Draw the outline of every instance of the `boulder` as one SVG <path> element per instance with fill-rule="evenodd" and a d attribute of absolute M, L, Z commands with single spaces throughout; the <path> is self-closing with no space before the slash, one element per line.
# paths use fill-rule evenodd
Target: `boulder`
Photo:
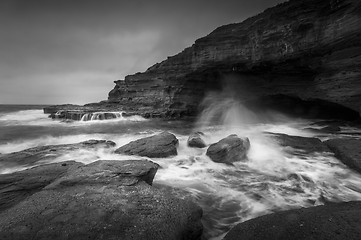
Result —
<path fill-rule="evenodd" d="M 143 160 L 131 160 L 127 161 L 98 161 L 88 165 L 79 166 L 68 170 L 39 191 L 25 198 L 19 203 L 0 212 L 0 239 L 75 239 L 79 240 L 92 239 L 140 239 L 200 239 L 202 232 L 202 225 L 200 221 L 203 210 L 191 201 L 179 199 L 151 186 L 152 181 L 158 165 L 152 162 Z M 36 171 L 45 170 L 45 166 L 39 166 Z M 24 174 L 28 170 L 18 174 Z"/>
<path fill-rule="evenodd" d="M 325 144 L 334 152 L 336 157 L 340 160 L 346 165 L 355 170 L 361 173 L 361 140 L 359 139 L 331 139 L 326 141 L 325 140 Z"/>
<path fill-rule="evenodd" d="M 320 139 L 316 138 L 305 137 L 288 135 L 287 134 L 273 133 L 268 133 L 271 137 L 275 138 L 280 145 L 283 146 L 287 147 L 291 147 L 298 152 L 304 154 L 310 154 L 318 152 L 330 152 L 330 150 Z"/>
<path fill-rule="evenodd" d="M 270 214 L 246 221 L 237 225 L 225 236 L 224 240 L 284 240 L 290 239 L 297 240 L 312 239 L 353 240 L 357 240 L 361 239 L 361 202 L 348 202 L 315 207 L 292 210 Z"/>
<path fill-rule="evenodd" d="M 177 155 L 177 151 L 178 139 L 172 134 L 168 132 L 162 132 L 162 133 L 152 136 L 136 140 L 129 143 L 117 149 L 115 153 L 121 154 L 132 155 L 144 156 L 152 158 L 162 158 Z"/>
<path fill-rule="evenodd" d="M 68 170 L 77 168 L 83 165 L 82 163 L 78 163 L 74 161 L 66 161 L 68 162 L 57 163 L 45 165 L 14 173 L 10 174 L 4 174 L 0 175 L 0 212 L 15 205 L 37 192 L 42 190 L 46 186 L 48 185 L 56 179 L 64 175 Z"/>
<path fill-rule="evenodd" d="M 205 142 L 202 138 L 204 135 L 204 133 L 200 132 L 195 132 L 190 135 L 187 141 L 187 145 L 190 147 L 197 148 L 203 148 L 207 146 Z"/>
<path fill-rule="evenodd" d="M 0 168 L 10 168 L 22 166 L 23 167 L 28 167 L 38 163 L 51 160 L 56 158 L 71 151 L 74 151 L 80 149 L 106 148 L 110 148 L 116 145 L 113 141 L 99 140 L 89 140 L 83 142 L 72 144 L 53 145 L 41 146 L 27 149 L 22 151 L 6 154 L 2 154 L 0 157 Z"/>
<path fill-rule="evenodd" d="M 241 138 L 234 134 L 232 134 L 216 143 L 210 145 L 207 150 L 206 155 L 210 157 L 213 162 L 223 163 L 230 164 L 234 162 L 239 161 L 246 159 L 246 155 L 250 147 L 250 142 L 248 138 Z"/>

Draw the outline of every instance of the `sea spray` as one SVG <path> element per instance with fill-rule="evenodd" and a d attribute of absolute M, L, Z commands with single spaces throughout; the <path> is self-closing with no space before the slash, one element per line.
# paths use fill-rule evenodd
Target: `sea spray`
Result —
<path fill-rule="evenodd" d="M 193 129 L 188 122 L 150 120 L 136 121 L 111 119 L 106 121 L 92 121 L 84 122 L 76 121 L 68 123 L 48 119 L 46 115 L 39 115 L 39 119 L 30 120 L 28 126 L 26 121 L 22 121 L 22 125 L 3 125 L 0 146 L 0 153 L 4 154 L 42 145 L 74 143 L 92 139 L 104 139 L 116 142 L 117 146 L 112 149 L 80 149 L 68 152 L 47 162 L 74 160 L 85 163 L 101 160 L 149 159 L 160 165 L 153 184 L 164 184 L 187 191 L 204 210 L 203 220 L 205 237 L 211 239 L 220 239 L 234 225 L 254 217 L 281 210 L 319 205 L 329 201 L 342 201 L 361 200 L 361 175 L 349 169 L 329 153 L 297 154 L 282 146 L 266 132 L 275 132 L 301 136 L 312 137 L 315 133 L 301 130 L 310 126 L 310 121 L 289 118 L 279 114 L 264 114 L 272 117 L 263 117 L 245 107 L 235 98 L 227 99 L 222 96 L 216 104 L 224 106 L 218 108 L 224 113 L 209 109 L 209 116 L 200 116 L 200 119 L 214 119 L 206 124 L 200 120 Z M 247 161 L 234 163 L 233 166 L 213 162 L 205 154 L 207 148 L 201 149 L 187 147 L 188 132 L 202 130 L 207 146 L 231 134 L 249 137 L 251 144 Z M 113 154 L 114 149 L 137 139 L 157 134 L 165 130 L 174 133 L 179 140 L 178 155 L 170 158 L 150 158 Z M 44 117 L 53 124 L 44 126 L 30 125 Z M 3 169 L 7 172 L 22 170 L 20 165 L 17 169 Z M 326 134 L 325 137 L 332 138 L 332 134 Z M 217 119 L 211 116 L 224 116 Z M 228 103 L 232 103 L 230 108 L 226 107 Z M 248 116 L 236 117 L 247 113 Z M 227 109 L 234 113 L 226 113 Z M 349 131 L 346 127 L 342 131 Z"/>

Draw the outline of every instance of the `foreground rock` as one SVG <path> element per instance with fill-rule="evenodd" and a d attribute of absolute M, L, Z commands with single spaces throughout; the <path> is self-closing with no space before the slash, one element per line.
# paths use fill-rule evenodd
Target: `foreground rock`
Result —
<path fill-rule="evenodd" d="M 220 163 L 223 163 L 230 164 L 234 162 L 244 160 L 248 151 L 250 147 L 250 143 L 248 138 L 239 138 L 237 135 L 233 134 L 213 144 L 211 144 L 207 150 L 206 155 L 210 157 L 212 161 Z"/>
<path fill-rule="evenodd" d="M 68 171 L 75 169 L 83 165 L 82 163 L 78 163 L 73 161 L 68 161 L 66 162 L 50 164 L 39 167 L 35 167 L 31 169 L 23 171 L 10 174 L 6 174 L 0 175 L 0 212 L 15 205 L 37 192 L 42 190 L 46 186 L 48 185 L 56 179 L 61 177 Z"/>
<path fill-rule="evenodd" d="M 74 144 L 50 145 L 31 148 L 21 151 L 8 154 L 4 154 L 0 156 L 0 168 L 9 168 L 21 166 L 23 167 L 32 166 L 37 163 L 39 163 L 50 160 L 55 159 L 60 156 L 69 152 L 81 149 L 107 148 L 113 147 L 117 144 L 111 141 L 101 140 L 90 140 Z"/>
<path fill-rule="evenodd" d="M 0 239 L 102 239 L 200 239 L 202 228 L 200 220 L 202 213 L 201 209 L 192 202 L 175 198 L 162 191 L 151 186 L 158 165 L 149 161 L 98 161 L 88 165 L 70 167 L 64 172 L 48 182 L 39 185 L 40 190 L 25 198 L 20 199 L 19 203 L 0 212 Z M 33 176 L 31 171 L 35 171 L 37 175 L 56 165 L 46 165 L 18 173 L 17 178 L 22 175 L 25 182 Z M 4 177 L 9 180 L 14 174 L 9 174 Z M 0 182 L 4 175 L 0 177 Z"/>
<path fill-rule="evenodd" d="M 275 133 L 268 133 L 269 135 L 277 140 L 281 146 L 288 147 L 290 147 L 299 152 L 303 154 L 310 154 L 320 152 L 330 152 L 330 150 L 320 139 L 316 138 L 303 137 L 297 136 L 293 136 L 285 134 Z"/>
<path fill-rule="evenodd" d="M 346 165 L 355 170 L 361 173 L 361 140 L 359 139 L 331 139 L 326 141 L 325 140 L 325 144 L 334 152 L 336 157 L 340 160 Z"/>
<path fill-rule="evenodd" d="M 177 151 L 178 139 L 172 134 L 168 132 L 162 132 L 162 133 L 152 136 L 136 140 L 129 143 L 117 149 L 114 153 L 130 155 L 144 156 L 152 158 L 161 158 L 166 157 L 173 156 L 177 155 Z"/>
<path fill-rule="evenodd" d="M 205 142 L 202 138 L 204 135 L 204 133 L 200 132 L 195 132 L 190 135 L 187 141 L 187 145 L 190 147 L 197 148 L 203 148 L 207 146 Z"/>
<path fill-rule="evenodd" d="M 361 239 L 361 202 L 351 202 L 347 203 L 341 203 L 315 207 L 304 209 L 291 210 L 272 214 L 256 218 L 237 225 L 225 236 L 224 240 L 283 240 L 290 239 L 297 240 L 312 239 L 316 240 L 320 239 L 339 240 L 357 240 Z"/>

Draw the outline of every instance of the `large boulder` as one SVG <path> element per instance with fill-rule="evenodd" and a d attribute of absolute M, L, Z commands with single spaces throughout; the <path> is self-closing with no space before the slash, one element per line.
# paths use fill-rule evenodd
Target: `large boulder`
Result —
<path fill-rule="evenodd" d="M 269 136 L 276 139 L 277 142 L 282 146 L 286 147 L 290 147 L 294 150 L 299 153 L 306 154 L 310 154 L 320 152 L 330 152 L 330 150 L 320 139 L 312 137 L 308 137 L 294 136 L 285 134 L 275 133 L 268 133 Z"/>
<path fill-rule="evenodd" d="M 187 141 L 187 145 L 190 147 L 197 148 L 203 148 L 207 146 L 207 145 L 203 139 L 204 133 L 200 132 L 195 132 L 190 135 Z"/>
<path fill-rule="evenodd" d="M 26 149 L 22 151 L 6 154 L 2 154 L 0 157 L 0 168 L 15 168 L 20 166 L 25 167 L 33 166 L 38 163 L 47 161 L 55 159 L 60 156 L 75 150 L 84 149 L 107 148 L 115 147 L 113 146 L 117 145 L 114 142 L 105 140 L 88 140 L 83 142 L 72 144 L 52 145 L 42 146 Z"/>
<path fill-rule="evenodd" d="M 239 161 L 246 159 L 246 155 L 250 147 L 250 142 L 248 138 L 241 138 L 234 134 L 232 134 L 216 143 L 210 145 L 207 150 L 206 155 L 210 157 L 213 162 L 223 163 L 230 164 L 234 162 Z"/>
<path fill-rule="evenodd" d="M 237 225 L 225 236 L 224 240 L 284 240 L 292 239 L 297 240 L 311 239 L 314 240 L 322 239 L 333 240 L 357 240 L 361 239 L 361 202 L 350 202 L 348 203 L 341 203 L 315 207 L 298 209 L 275 213 L 246 221 Z"/>
<path fill-rule="evenodd" d="M 79 240 L 92 239 L 188 239 L 200 239 L 202 232 L 202 226 L 201 222 L 202 210 L 191 201 L 179 199 L 151 186 L 154 175 L 157 171 L 158 165 L 152 162 L 143 160 L 129 160 L 127 161 L 98 161 L 88 165 L 84 165 L 69 169 L 40 190 L 24 199 L 15 205 L 0 212 L 0 239 L 75 239 Z M 37 168 L 37 172 L 41 174 L 41 169 L 48 170 L 45 165 Z M 18 174 L 28 174 L 31 169 Z"/>
<path fill-rule="evenodd" d="M 130 155 L 144 156 L 152 158 L 161 158 L 166 157 L 173 156 L 177 155 L 177 151 L 178 139 L 172 134 L 168 132 L 162 132 L 162 133 L 152 136 L 136 140 L 129 143 L 117 149 L 114 153 Z"/>
<path fill-rule="evenodd" d="M 325 140 L 325 144 L 334 152 L 336 157 L 340 160 L 346 165 L 355 170 L 361 173 L 361 140 L 359 139 L 331 139 L 326 141 Z"/>
<path fill-rule="evenodd" d="M 0 212 L 15 205 L 37 192 L 42 190 L 43 188 L 62 176 L 69 170 L 72 170 L 79 167 L 83 165 L 82 163 L 78 163 L 74 161 L 68 161 L 66 162 L 49 164 L 10 174 L 4 174 L 0 175 Z"/>

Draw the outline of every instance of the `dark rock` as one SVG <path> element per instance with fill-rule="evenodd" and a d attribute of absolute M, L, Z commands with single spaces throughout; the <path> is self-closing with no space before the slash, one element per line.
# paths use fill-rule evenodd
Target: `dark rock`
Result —
<path fill-rule="evenodd" d="M 177 151 L 178 139 L 172 134 L 168 132 L 163 132 L 153 136 L 140 139 L 131 142 L 117 149 L 115 152 L 119 154 L 134 155 L 158 158 L 173 156 L 177 155 Z"/>
<path fill-rule="evenodd" d="M 331 139 L 326 141 L 325 140 L 325 144 L 334 152 L 336 157 L 340 160 L 346 165 L 355 170 L 361 173 L 361 140 L 359 139 Z"/>
<path fill-rule="evenodd" d="M 306 109 L 295 107 L 291 110 L 312 116 L 318 116 L 317 112 L 323 109 L 313 107 L 317 101 L 323 102 L 322 107 L 330 103 L 328 112 L 334 112 L 333 116 L 352 120 L 359 118 L 361 95 L 356 89 L 360 89 L 361 63 L 361 2 L 357 0 L 305 0 L 303 1 L 290 1 L 280 4 L 242 22 L 219 27 L 205 37 L 196 40 L 194 44 L 180 53 L 152 66 L 142 73 L 126 76 L 124 80 L 115 81 L 115 88 L 109 92 L 108 103 L 114 103 L 130 110 L 142 109 L 151 116 L 179 116 L 196 114 L 200 103 L 209 90 L 219 90 L 230 79 L 237 79 L 237 95 L 241 101 L 278 95 L 293 96 L 301 100 L 313 101 Z M 340 109 L 333 103 L 344 107 L 342 114 L 331 109 Z"/>
<path fill-rule="evenodd" d="M 49 160 L 54 159 L 68 152 L 80 149 L 106 148 L 115 147 L 115 143 L 111 141 L 101 140 L 90 140 L 74 144 L 51 145 L 36 147 L 17 152 L 6 154 L 2 154 L 0 157 L 0 169 L 5 167 L 9 168 L 21 166 L 25 167 L 28 166 L 32 166 L 40 162 Z"/>
<path fill-rule="evenodd" d="M 4 174 L 0 175 L 0 212 L 17 204 L 33 194 L 41 190 L 52 182 L 56 179 L 59 178 L 70 169 L 75 169 L 84 164 L 71 161 L 67 162 L 50 164 L 32 168 L 27 170 L 10 174 Z"/>
<path fill-rule="evenodd" d="M 305 130 L 307 130 L 318 133 L 337 133 L 341 131 L 341 128 L 338 126 L 326 126 L 328 127 L 319 128 L 321 129 L 313 128 L 305 128 Z"/>
<path fill-rule="evenodd" d="M 205 142 L 202 138 L 204 135 L 204 133 L 200 132 L 195 132 L 190 135 L 187 141 L 187 145 L 190 147 L 197 148 L 203 148 L 207 146 Z"/>
<path fill-rule="evenodd" d="M 321 128 L 320 131 L 331 133 L 338 132 L 342 131 L 341 130 L 341 128 L 337 126 L 326 126 L 328 127 Z"/>
<path fill-rule="evenodd" d="M 109 184 L 116 181 L 116 184 L 130 186 L 137 184 L 139 181 L 143 181 L 150 185 L 152 185 L 153 180 L 159 166 L 151 161 L 130 160 L 122 161 L 106 161 L 97 161 L 77 169 L 69 174 L 64 176 L 48 186 L 47 185 L 47 189 L 54 188 L 58 188 L 64 186 L 72 186 L 85 184 Z"/>
<path fill-rule="evenodd" d="M 296 150 L 300 151 L 305 154 L 307 154 L 319 152 L 331 152 L 328 148 L 320 139 L 316 138 L 303 137 L 297 136 L 293 136 L 285 134 L 275 133 L 269 133 L 270 136 L 275 138 L 279 143 L 281 146 L 290 147 L 291 147 Z"/>
<path fill-rule="evenodd" d="M 210 145 L 208 149 L 207 150 L 206 155 L 210 157 L 212 161 L 220 163 L 225 163 L 229 164 L 234 162 L 239 161 L 246 159 L 246 155 L 250 147 L 250 143 L 248 138 L 239 138 L 237 135 L 233 134 L 215 143 Z"/>
<path fill-rule="evenodd" d="M 158 165 L 148 161 L 137 161 L 98 161 L 88 165 L 69 170 L 59 178 L 38 192 L 33 194 L 11 208 L 7 209 L 0 213 L 0 239 L 103 239 L 200 239 L 202 232 L 201 218 L 202 210 L 196 205 L 190 201 L 179 199 L 169 195 L 165 192 L 154 188 L 147 183 L 151 183 Z"/>
<path fill-rule="evenodd" d="M 361 239 L 361 202 L 349 202 L 347 203 L 342 203 L 313 207 L 305 209 L 300 209 L 281 212 L 271 214 L 246 221 L 237 225 L 225 236 L 224 240 L 275 240 L 286 240 L 290 239 L 299 240 L 309 239 L 356 240 Z"/>

